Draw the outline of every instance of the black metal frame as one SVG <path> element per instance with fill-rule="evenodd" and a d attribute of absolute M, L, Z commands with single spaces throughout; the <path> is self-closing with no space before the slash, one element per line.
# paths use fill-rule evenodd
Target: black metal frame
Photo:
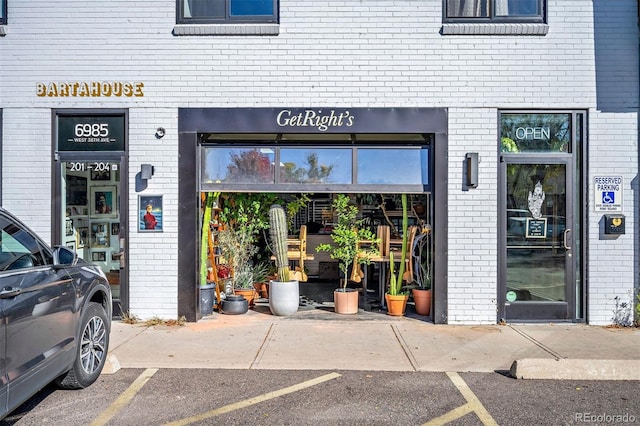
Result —
<path fill-rule="evenodd" d="M 0 0 L 0 11 L 2 12 L 0 16 L 0 25 L 5 25 L 8 23 L 7 16 L 7 4 L 8 0 Z"/>
<path fill-rule="evenodd" d="M 176 0 L 176 24 L 236 24 L 243 23 L 266 24 L 275 24 L 279 23 L 279 0 L 272 0 L 274 5 L 274 14 L 269 16 L 263 15 L 254 16 L 250 15 L 239 17 L 234 17 L 230 16 L 230 3 L 235 0 L 225 0 L 225 18 L 190 18 L 184 17 L 184 9 L 183 5 L 186 0 Z"/>
<path fill-rule="evenodd" d="M 567 279 L 568 297 L 566 302 L 548 303 L 548 317 L 543 319 L 539 318 L 540 304 L 520 302 L 522 318 L 516 320 L 526 322 L 535 322 L 553 320 L 562 321 L 585 322 L 587 314 L 587 272 L 586 267 L 588 239 L 587 225 L 586 188 L 587 165 L 585 161 L 587 152 L 587 113 L 582 110 L 499 110 L 497 119 L 498 127 L 497 150 L 499 158 L 498 189 L 498 226 L 498 252 L 497 321 L 505 320 L 507 311 L 505 304 L 506 276 L 506 201 L 503 196 L 507 178 L 503 172 L 506 167 L 505 163 L 516 164 L 552 163 L 557 164 L 564 162 L 571 173 L 571 182 L 567 181 L 567 202 L 572 204 L 572 224 L 579 220 L 580 229 L 573 231 L 571 250 L 574 254 L 579 247 L 579 261 Z M 515 114 L 551 114 L 556 113 L 571 114 L 571 142 L 570 153 L 551 153 L 529 152 L 514 154 L 500 152 L 500 115 Z M 580 274 L 581 286 L 578 293 L 573 286 L 576 280 L 576 274 Z M 577 118 L 580 113 L 584 117 L 583 122 L 579 123 Z M 580 312 L 575 312 L 579 302 Z M 580 138 L 576 135 L 579 129 L 581 133 Z M 581 129 L 576 128 L 581 124 Z"/>
<path fill-rule="evenodd" d="M 447 0 L 442 0 L 443 20 L 444 23 L 547 23 L 547 0 L 537 0 L 541 14 L 537 16 L 517 16 L 517 15 L 506 17 L 503 16 L 495 17 L 495 0 L 486 0 L 490 2 L 489 17 L 448 17 L 447 4 Z"/>
<path fill-rule="evenodd" d="M 198 287 L 200 248 L 199 242 L 200 238 L 199 226 L 200 198 L 198 191 L 200 171 L 198 162 L 200 142 L 199 136 L 212 130 L 203 127 L 212 125 L 217 109 L 196 108 L 192 109 L 180 108 L 178 117 L 179 139 L 178 173 L 178 315 L 185 317 L 187 321 L 197 321 L 200 317 L 200 301 Z M 430 162 L 432 166 L 432 198 L 433 202 L 432 225 L 434 232 L 433 287 L 433 305 L 432 318 L 435 323 L 444 324 L 448 322 L 448 215 L 447 211 L 448 189 L 448 110 L 441 108 L 410 109 L 421 119 L 416 125 L 424 127 L 424 133 L 434 134 L 434 138 Z M 397 112 L 398 108 L 391 108 L 387 111 L 392 115 Z M 261 129 L 256 128 L 254 133 L 260 133 Z M 388 129 L 395 134 L 398 129 Z"/>
<path fill-rule="evenodd" d="M 129 111 L 125 109 L 52 109 L 51 139 L 52 159 L 51 175 L 52 204 L 51 216 L 53 221 L 52 228 L 52 241 L 56 244 L 61 244 L 63 230 L 59 227 L 62 201 L 61 192 L 61 165 L 63 161 L 85 160 L 110 161 L 118 161 L 121 167 L 120 174 L 120 185 L 118 189 L 119 200 L 129 200 L 128 168 L 129 124 Z M 57 152 L 57 116 L 87 116 L 90 115 L 98 116 L 109 115 L 124 115 L 124 129 L 125 151 L 93 151 Z M 129 312 L 129 298 L 128 255 L 125 260 L 126 264 L 124 273 L 120 273 L 120 312 Z M 129 201 L 123 201 L 119 203 L 120 214 L 120 228 L 124 235 L 125 246 L 124 253 L 129 254 L 129 228 L 128 224 L 129 212 Z"/>

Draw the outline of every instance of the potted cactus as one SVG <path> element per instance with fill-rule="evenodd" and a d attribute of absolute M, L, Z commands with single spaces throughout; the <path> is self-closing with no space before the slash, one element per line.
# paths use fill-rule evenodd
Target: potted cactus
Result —
<path fill-rule="evenodd" d="M 275 204 L 270 207 L 269 214 L 270 228 L 269 232 L 273 251 L 276 259 L 277 276 L 277 280 L 272 280 L 269 285 L 269 307 L 273 315 L 282 316 L 290 315 L 297 312 L 299 304 L 299 284 L 297 280 L 290 280 L 290 271 L 288 266 L 287 249 L 287 238 L 288 232 L 286 215 L 284 209 L 279 205 Z"/>
<path fill-rule="evenodd" d="M 390 258 L 389 262 L 390 270 L 390 279 L 389 290 L 385 295 L 388 311 L 388 315 L 399 316 L 403 316 L 405 313 L 408 294 L 403 287 L 404 274 L 407 251 L 408 229 L 407 194 L 401 194 L 402 208 L 402 245 L 399 271 L 397 275 L 395 273 L 395 262 L 393 252 L 390 253 Z"/>

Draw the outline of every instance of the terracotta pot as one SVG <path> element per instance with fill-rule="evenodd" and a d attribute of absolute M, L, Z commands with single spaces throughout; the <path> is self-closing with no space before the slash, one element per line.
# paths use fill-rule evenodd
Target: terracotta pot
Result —
<path fill-rule="evenodd" d="M 238 289 L 234 289 L 234 293 L 237 295 L 241 295 L 247 300 L 249 308 L 254 306 L 254 300 L 256 296 L 256 292 L 255 289 L 250 289 L 240 288 Z"/>
<path fill-rule="evenodd" d="M 339 314 L 358 314 L 358 304 L 359 292 L 355 289 L 336 289 L 334 292 L 334 298 L 335 312 Z"/>
<path fill-rule="evenodd" d="M 417 314 L 427 316 L 430 314 L 431 300 L 431 290 L 417 289 L 412 289 L 412 294 L 415 305 L 415 309 Z"/>
<path fill-rule="evenodd" d="M 408 295 L 391 295 L 385 292 L 385 298 L 387 306 L 387 314 L 394 316 L 402 316 L 405 314 L 407 299 L 408 301 Z"/>
<path fill-rule="evenodd" d="M 261 283 L 254 283 L 254 287 L 260 298 L 268 298 L 268 284 L 263 282 Z"/>

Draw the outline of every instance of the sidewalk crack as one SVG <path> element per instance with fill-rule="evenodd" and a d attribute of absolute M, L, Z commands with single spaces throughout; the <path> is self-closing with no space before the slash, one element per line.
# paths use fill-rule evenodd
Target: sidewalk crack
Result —
<path fill-rule="evenodd" d="M 548 353 L 552 356 L 557 360 L 563 359 L 567 359 L 567 357 L 562 355 L 534 338 L 525 332 L 517 328 L 512 325 L 507 326 L 543 350 Z"/>

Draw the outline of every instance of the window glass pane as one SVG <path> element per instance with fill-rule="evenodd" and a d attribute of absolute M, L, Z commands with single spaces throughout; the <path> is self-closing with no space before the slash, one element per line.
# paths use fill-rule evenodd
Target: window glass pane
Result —
<path fill-rule="evenodd" d="M 183 7 L 184 5 L 183 16 L 186 18 L 225 18 L 225 6 L 226 0 L 183 0 Z"/>
<path fill-rule="evenodd" d="M 423 180 L 422 158 L 426 156 L 426 149 L 424 154 L 420 148 L 412 149 L 368 148 L 358 149 L 357 166 L 357 184 L 411 184 L 415 185 L 426 184 L 426 165 L 424 172 L 425 176 Z"/>
<path fill-rule="evenodd" d="M 539 0 L 496 0 L 496 16 L 534 16 L 541 15 L 541 11 L 539 9 Z"/>
<path fill-rule="evenodd" d="M 501 152 L 514 153 L 526 151 L 543 152 L 570 152 L 571 137 L 570 114 L 501 114 L 500 122 L 501 130 Z"/>
<path fill-rule="evenodd" d="M 474 18 L 481 17 L 489 17 L 489 0 L 447 0 L 447 17 L 451 18 L 464 17 Z"/>
<path fill-rule="evenodd" d="M 23 269 L 46 264 L 41 253 L 41 246 L 33 236 L 23 229 L 12 222 L 0 216 L 0 227 L 2 228 L 0 232 L 0 271 Z"/>
<path fill-rule="evenodd" d="M 348 184 L 352 183 L 352 150 L 347 148 L 324 149 L 310 148 L 282 148 L 280 151 L 280 178 L 281 182 L 286 183 L 327 184 L 325 183 L 338 184 Z"/>
<path fill-rule="evenodd" d="M 231 10 L 230 15 L 234 16 L 269 15 L 274 15 L 274 4 L 273 0 L 229 0 L 231 5 L 230 10 Z"/>
<path fill-rule="evenodd" d="M 204 150 L 202 169 L 202 182 L 207 183 L 274 183 L 274 153 L 273 149 L 267 148 L 217 148 L 209 147 Z"/>

